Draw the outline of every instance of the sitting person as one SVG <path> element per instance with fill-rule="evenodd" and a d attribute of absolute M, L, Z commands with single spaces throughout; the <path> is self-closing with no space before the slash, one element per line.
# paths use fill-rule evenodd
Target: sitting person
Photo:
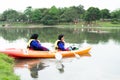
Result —
<path fill-rule="evenodd" d="M 69 48 L 65 48 L 65 46 L 64 35 L 62 34 L 61 33 L 58 37 L 58 39 L 55 43 L 55 50 L 60 51 L 70 51 Z"/>
<path fill-rule="evenodd" d="M 33 34 L 30 38 L 30 40 L 28 42 L 27 48 L 33 50 L 48 51 L 50 50 L 40 44 L 40 41 L 38 39 L 38 34 Z"/>

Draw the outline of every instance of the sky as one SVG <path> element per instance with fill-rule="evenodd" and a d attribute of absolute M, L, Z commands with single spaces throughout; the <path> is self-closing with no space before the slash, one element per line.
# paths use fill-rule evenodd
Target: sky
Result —
<path fill-rule="evenodd" d="M 49 8 L 53 6 L 56 6 L 57 8 L 62 7 L 60 8 L 65 7 L 76 6 L 83 5 L 85 10 L 86 10 L 90 7 L 96 7 L 100 9 L 107 9 L 111 11 L 113 11 L 117 9 L 120 9 L 120 0 L 1 0 L 0 3 L 0 13 L 1 13 L 6 10 L 11 9 L 22 12 L 23 11 L 29 6 L 31 6 L 33 8 Z"/>

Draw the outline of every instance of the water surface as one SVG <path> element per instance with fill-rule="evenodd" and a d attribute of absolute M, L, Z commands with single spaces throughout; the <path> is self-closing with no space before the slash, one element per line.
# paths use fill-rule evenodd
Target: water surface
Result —
<path fill-rule="evenodd" d="M 7 28 L 4 28 L 0 29 L 0 41 L 1 41 L 0 45 L 0 49 L 12 47 L 16 48 L 26 48 L 26 45 L 29 38 L 31 34 L 36 33 L 37 33 L 41 36 L 39 38 L 42 44 L 43 45 L 47 47 L 51 50 L 53 50 L 53 45 L 56 39 L 57 39 L 57 35 L 62 33 L 65 34 L 66 47 L 69 46 L 75 46 L 81 48 L 88 47 L 86 46 L 91 46 L 92 48 L 90 52 L 90 55 L 92 56 L 87 56 L 85 55 L 80 57 L 79 59 L 75 57 L 69 58 L 63 58 L 61 62 L 57 62 L 57 60 L 55 59 L 45 59 L 39 58 L 41 59 L 17 59 L 15 60 L 14 71 L 16 75 L 19 75 L 21 80 L 67 80 L 120 80 L 120 57 L 119 59 L 120 53 L 120 29 L 95 29 L 91 28 L 79 29 L 75 28 L 71 29 L 57 28 L 31 28 L 33 29 L 23 28 L 18 29 L 16 28 L 12 28 L 5 29 Z"/>

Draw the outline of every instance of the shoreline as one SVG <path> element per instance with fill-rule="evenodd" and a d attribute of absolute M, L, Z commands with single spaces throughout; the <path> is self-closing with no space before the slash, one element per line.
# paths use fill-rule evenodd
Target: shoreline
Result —
<path fill-rule="evenodd" d="M 76 24 L 72 23 L 66 23 L 55 25 L 45 25 L 41 24 L 29 23 L 7 23 L 7 22 L 3 24 L 4 23 L 0 24 L 0 28 L 41 28 L 50 27 L 63 28 L 120 28 L 120 23 L 118 24 L 113 24 L 110 22 L 101 22 L 99 21 L 94 24 L 89 25 L 84 23 L 85 22 L 80 22 Z"/>

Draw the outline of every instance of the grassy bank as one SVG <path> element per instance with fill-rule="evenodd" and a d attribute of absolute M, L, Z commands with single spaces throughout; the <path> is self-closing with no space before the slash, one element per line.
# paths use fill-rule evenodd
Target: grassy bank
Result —
<path fill-rule="evenodd" d="M 85 24 L 85 22 L 81 22 L 83 21 L 80 22 L 76 24 L 72 23 L 63 23 L 56 25 L 45 25 L 41 24 L 27 23 L 18 23 L 20 22 L 16 23 L 17 22 L 13 23 L 15 22 L 11 23 L 6 22 L 2 23 L 4 22 L 0 22 L 0 27 L 14 27 L 17 28 L 17 27 L 20 28 L 25 28 L 23 27 L 27 28 L 26 27 L 30 28 L 39 27 L 58 27 L 71 28 L 75 27 L 79 28 L 84 27 L 120 27 L 120 23 L 114 24 L 110 23 L 112 22 L 106 21 L 98 21 L 95 23 L 87 25 L 89 24 Z M 5 26 L 3 26 L 3 25 L 4 25 Z"/>
<path fill-rule="evenodd" d="M 120 27 L 120 23 L 116 23 L 115 25 L 115 23 L 113 24 L 110 22 L 98 22 L 98 24 L 102 27 Z"/>
<path fill-rule="evenodd" d="M 13 69 L 14 59 L 11 58 L 3 54 L 0 54 L 0 80 L 20 80 L 19 77 L 14 74 Z"/>

